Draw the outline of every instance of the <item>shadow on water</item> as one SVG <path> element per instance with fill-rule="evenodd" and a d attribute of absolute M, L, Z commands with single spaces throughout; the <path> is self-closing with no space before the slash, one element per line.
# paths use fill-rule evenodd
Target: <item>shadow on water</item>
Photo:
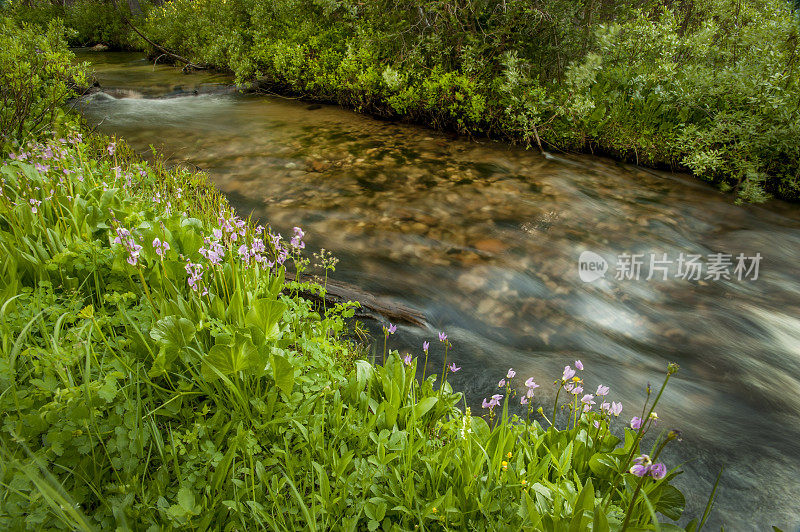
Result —
<path fill-rule="evenodd" d="M 206 74 L 187 76 L 167 67 L 154 68 L 133 54 L 84 54 L 95 66 L 100 82 L 110 93 L 91 96 L 80 104 L 87 119 L 103 132 L 120 135 L 142 152 L 152 143 L 176 161 L 187 161 L 206 169 L 243 215 L 252 213 L 286 234 L 296 224 L 308 231 L 310 248 L 329 248 L 341 259 L 335 277 L 424 310 L 431 330 L 402 329 L 392 339 L 393 347 L 420 355 L 422 340 L 434 340 L 436 330 L 446 330 L 455 344 L 451 358 L 464 368 L 450 380 L 474 408 L 492 392 L 509 366 L 543 384 L 539 401 L 549 403 L 550 383 L 566 364 L 580 357 L 587 367 L 587 385 L 610 384 L 613 398 L 625 402 L 625 420 L 640 410 L 646 382 L 661 383 L 667 362 L 676 361 L 683 367 L 659 407 L 662 428 L 682 428 L 685 440 L 668 451 L 669 465 L 685 464 L 678 483 L 688 494 L 688 515 L 700 514 L 720 465 L 726 466 L 713 523 L 732 529 L 764 529 L 767 524 L 795 530 L 800 524 L 800 313 L 800 214 L 795 207 L 775 201 L 765 206 L 734 207 L 731 198 L 694 180 L 590 157 L 549 156 L 495 142 L 467 142 L 419 128 L 377 121 L 341 109 L 270 97 L 210 94 L 162 99 L 180 85 L 183 92 L 226 80 Z M 650 265 L 645 263 L 640 280 L 616 280 L 614 266 L 621 253 L 664 254 L 675 261 L 681 253 L 706 256 L 715 252 L 763 256 L 758 280 L 676 280 L 674 263 L 666 280 L 646 279 Z M 612 265 L 604 278 L 586 284 L 578 278 L 578 256 L 585 250 L 595 251 Z M 433 350 L 430 365 L 441 365 L 439 350 Z"/>

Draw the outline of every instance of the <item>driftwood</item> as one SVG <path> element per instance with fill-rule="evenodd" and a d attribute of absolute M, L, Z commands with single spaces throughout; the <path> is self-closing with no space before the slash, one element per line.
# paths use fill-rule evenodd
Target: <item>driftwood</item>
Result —
<path fill-rule="evenodd" d="M 418 326 L 425 326 L 424 316 L 420 311 L 375 295 L 365 292 L 352 285 L 334 280 L 328 279 L 327 284 L 327 289 L 324 300 L 327 305 L 331 306 L 349 301 L 356 301 L 361 304 L 361 308 L 355 309 L 355 317 L 374 319 L 381 321 L 388 320 L 393 323 L 400 323 Z M 308 291 L 301 291 L 300 295 L 305 298 L 319 303 L 323 303 L 323 297 L 317 293 Z M 286 271 L 285 278 L 288 282 L 295 280 L 295 274 Z"/>

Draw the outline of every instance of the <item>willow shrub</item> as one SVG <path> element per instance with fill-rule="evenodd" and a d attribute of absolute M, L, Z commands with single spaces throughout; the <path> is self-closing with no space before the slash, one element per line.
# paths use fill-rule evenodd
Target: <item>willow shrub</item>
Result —
<path fill-rule="evenodd" d="M 12 18 L 0 16 L 0 114 L 0 147 L 25 137 L 37 137 L 54 129 L 65 118 L 62 105 L 67 97 L 73 94 L 72 84 L 85 82 L 82 68 L 70 64 L 72 56 L 65 43 L 63 25 L 57 20 L 50 21 L 45 28 L 19 23 Z"/>
<path fill-rule="evenodd" d="M 60 19 L 67 30 L 65 35 L 69 46 L 88 46 L 103 44 L 115 49 L 130 49 L 140 45 L 138 37 L 132 32 L 125 21 L 125 17 L 138 19 L 142 14 L 132 15 L 127 0 L 115 2 L 108 0 L 72 0 L 68 2 L 47 2 L 11 0 L 6 5 L 0 4 L 0 9 L 19 21 L 46 27 L 50 21 Z M 152 6 L 144 0 L 138 4 L 144 13 Z"/>
<path fill-rule="evenodd" d="M 630 22 L 610 25 L 599 30 L 598 50 L 573 66 L 567 77 L 575 101 L 581 100 L 587 111 L 575 122 L 586 135 L 610 151 L 632 155 L 644 162 L 673 161 L 691 169 L 696 176 L 719 183 L 725 189 L 734 188 L 742 200 L 763 201 L 767 192 L 793 199 L 800 198 L 800 98 L 800 20 L 784 0 L 770 0 L 743 4 L 711 0 L 695 3 L 697 21 L 687 28 L 688 21 L 665 9 L 653 19 L 640 15 Z"/>

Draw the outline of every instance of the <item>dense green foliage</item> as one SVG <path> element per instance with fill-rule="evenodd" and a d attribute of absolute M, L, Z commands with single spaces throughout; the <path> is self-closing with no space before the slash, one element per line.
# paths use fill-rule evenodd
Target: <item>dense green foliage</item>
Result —
<path fill-rule="evenodd" d="M 551 426 L 543 410 L 534 411 L 533 380 L 526 381 L 527 420 L 508 416 L 508 405 L 517 388 L 508 381 L 502 403 L 495 396 L 485 417 L 473 417 L 446 381 L 447 370 L 418 380 L 417 359 L 391 352 L 382 366 L 359 359 L 360 349 L 346 334 L 351 304 L 319 309 L 297 294 L 326 288 L 315 283 L 284 282 L 285 267 L 292 265 L 299 275 L 309 265 L 302 255 L 302 230 L 287 243 L 269 229 L 238 218 L 202 174 L 139 161 L 122 143 L 94 137 L 84 141 L 71 120 L 51 124 L 64 134 L 47 140 L 47 131 L 27 131 L 3 149 L 0 182 L 0 529 L 95 530 L 249 529 L 493 529 L 602 530 L 654 527 L 659 513 L 676 520 L 683 510 L 683 495 L 669 483 L 677 474 L 644 455 L 636 459 L 643 436 L 653 427 L 659 394 L 643 408 L 641 421 L 620 440 L 610 429 L 619 411 L 609 402 L 595 409 L 591 394 L 579 400 L 583 380 L 566 367 L 551 411 L 562 427 Z M 36 67 L 45 84 L 68 68 L 64 53 L 59 68 Z M 649 456 L 654 460 L 676 433 L 658 437 Z M 50 104 L 50 94 L 34 93 L 34 106 Z M 19 41 L 30 39 L 25 29 L 17 27 Z M 449 341 L 440 335 L 446 360 Z"/>
<path fill-rule="evenodd" d="M 118 49 L 128 49 L 141 46 L 140 42 L 131 33 L 125 22 L 125 17 L 132 18 L 127 2 L 123 1 L 116 3 L 104 0 L 72 0 L 68 2 L 55 2 L 17 1 L 9 2 L 6 11 L 16 19 L 44 26 L 56 18 L 62 19 L 68 31 L 66 35 L 68 44 L 72 46 L 82 46 L 102 44 Z M 143 8 L 149 7 L 148 3 L 142 3 Z"/>
<path fill-rule="evenodd" d="M 70 83 L 83 81 L 83 70 L 70 64 L 70 54 L 63 39 L 63 28 L 57 19 L 49 22 L 45 30 L 29 25 L 20 26 L 11 19 L 3 17 L 0 21 L 0 147 L 28 134 L 34 135 L 54 129 L 63 115 L 62 106 L 64 99 L 72 93 Z"/>

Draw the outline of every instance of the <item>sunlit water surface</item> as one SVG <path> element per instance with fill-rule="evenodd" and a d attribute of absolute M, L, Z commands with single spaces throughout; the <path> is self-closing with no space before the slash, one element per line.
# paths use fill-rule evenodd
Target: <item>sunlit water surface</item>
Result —
<path fill-rule="evenodd" d="M 152 144 L 176 162 L 187 162 L 206 170 L 242 215 L 252 214 L 287 235 L 296 224 L 306 229 L 311 250 L 326 247 L 341 259 L 334 277 L 424 311 L 429 329 L 401 328 L 391 340 L 395 348 L 421 354 L 422 340 L 435 340 L 435 331 L 446 330 L 455 345 L 450 355 L 463 369 L 450 380 L 474 405 L 497 390 L 497 382 L 511 366 L 522 379 L 532 376 L 542 385 L 539 402 L 551 405 L 554 380 L 565 364 L 582 359 L 590 393 L 599 382 L 612 386 L 611 398 L 623 401 L 625 421 L 640 410 L 647 381 L 660 385 L 668 361 L 682 366 L 659 405 L 660 428 L 681 428 L 684 438 L 663 455 L 670 468 L 683 462 L 686 473 L 676 481 L 687 495 L 687 515 L 700 515 L 719 468 L 725 466 L 712 525 L 732 530 L 767 529 L 769 524 L 796 531 L 800 525 L 800 282 L 800 211 L 794 206 L 775 201 L 763 206 L 734 206 L 730 197 L 694 180 L 587 156 L 558 155 L 554 159 L 498 142 L 457 138 L 417 127 L 372 119 L 332 106 L 318 106 L 273 96 L 242 95 L 219 90 L 227 77 L 205 73 L 185 75 L 167 66 L 154 67 L 137 54 L 79 53 L 80 59 L 91 60 L 104 91 L 78 103 L 88 120 L 105 133 L 120 135 L 142 153 Z M 662 255 L 726 253 L 762 254 L 758 280 L 728 281 L 646 280 L 647 264 L 639 281 L 614 279 L 617 256 L 625 252 Z M 583 250 L 596 251 L 612 264 L 604 279 L 585 284 L 578 276 L 578 257 Z"/>

